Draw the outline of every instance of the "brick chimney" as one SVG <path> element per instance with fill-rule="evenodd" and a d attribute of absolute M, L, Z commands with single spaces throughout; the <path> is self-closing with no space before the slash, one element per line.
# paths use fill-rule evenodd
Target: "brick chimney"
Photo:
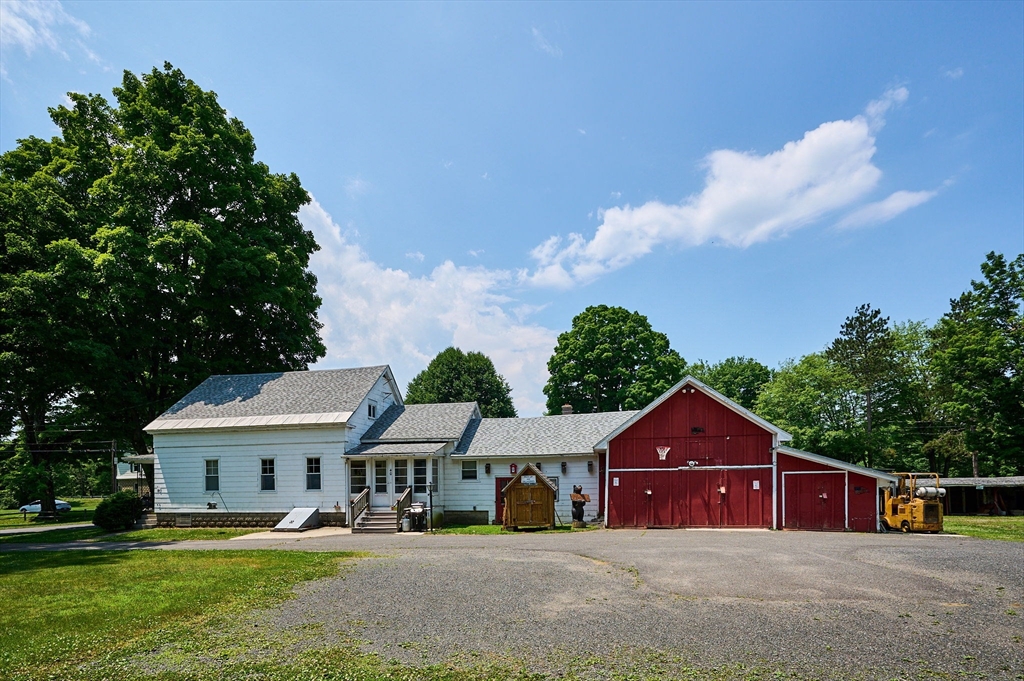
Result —
<path fill-rule="evenodd" d="M 569 415 L 573 413 L 573 409 L 571 404 L 565 404 L 561 406 L 562 415 Z"/>

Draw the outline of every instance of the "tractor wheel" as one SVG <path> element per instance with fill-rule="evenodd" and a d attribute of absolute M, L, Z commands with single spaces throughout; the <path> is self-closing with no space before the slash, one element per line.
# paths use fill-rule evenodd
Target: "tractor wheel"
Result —
<path fill-rule="evenodd" d="M 904 520 L 901 524 L 901 531 L 905 533 L 909 533 L 911 530 L 911 526 L 909 522 L 909 521 Z"/>

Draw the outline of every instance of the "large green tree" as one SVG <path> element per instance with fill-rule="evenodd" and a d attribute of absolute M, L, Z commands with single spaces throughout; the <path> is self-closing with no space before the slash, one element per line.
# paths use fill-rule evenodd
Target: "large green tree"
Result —
<path fill-rule="evenodd" d="M 841 328 L 839 337 L 832 342 L 825 352 L 827 358 L 845 370 L 855 383 L 855 389 L 863 401 L 862 408 L 866 450 L 865 455 L 866 465 L 871 466 L 882 448 L 873 436 L 873 428 L 876 416 L 884 417 L 891 413 L 898 383 L 893 380 L 897 375 L 898 366 L 895 340 L 889 326 L 889 319 L 882 316 L 880 311 L 866 304 L 858 307 L 853 315 L 847 318 Z"/>
<path fill-rule="evenodd" d="M 213 92 L 205 91 L 169 64 L 140 77 L 125 71 L 113 108 L 102 96 L 69 94 L 73 104 L 49 110 L 61 134 L 48 141 L 29 137 L 0 159 L 0 223 L 3 229 L 0 276 L 5 276 L 0 324 L 0 361 L 4 362 L 0 415 L 15 413 L 20 426 L 37 429 L 38 415 L 67 399 L 84 408 L 88 426 L 146 452 L 145 424 L 210 374 L 301 369 L 326 353 L 318 334 L 316 280 L 308 268 L 309 256 L 318 248 L 311 233 L 302 228 L 296 213 L 310 199 L 295 174 L 275 174 L 255 158 L 255 141 L 240 120 L 228 116 Z"/>
<path fill-rule="evenodd" d="M 588 307 L 574 318 L 570 330 L 559 335 L 555 350 L 548 363 L 549 379 L 544 389 L 549 414 L 559 414 L 564 404 L 570 404 L 575 412 L 597 412 L 642 409 L 683 377 L 687 365 L 682 357 L 671 347 L 667 335 L 653 330 L 646 316 L 618 307 L 600 305 Z"/>
<path fill-rule="evenodd" d="M 477 401 L 483 417 L 496 418 L 517 416 L 511 397 L 511 388 L 505 379 L 498 373 L 492 361 L 485 355 L 479 352 L 465 352 L 455 347 L 449 347 L 441 352 L 431 361 L 426 369 L 415 376 L 409 384 L 405 403 L 410 404 L 449 403 Z"/>
<path fill-rule="evenodd" d="M 955 424 L 963 435 L 963 443 L 972 454 L 974 475 L 1024 475 L 1024 308 L 1024 253 L 1011 261 L 992 251 L 981 266 L 983 280 L 971 282 L 971 290 L 951 301 L 951 310 L 941 318 L 932 332 L 932 362 L 938 383 L 944 388 L 942 407 L 948 419 Z"/>
<path fill-rule="evenodd" d="M 748 409 L 752 409 L 762 389 L 772 379 L 772 370 L 754 359 L 743 357 L 731 357 L 712 365 L 701 361 L 688 368 L 689 373 L 702 382 Z"/>

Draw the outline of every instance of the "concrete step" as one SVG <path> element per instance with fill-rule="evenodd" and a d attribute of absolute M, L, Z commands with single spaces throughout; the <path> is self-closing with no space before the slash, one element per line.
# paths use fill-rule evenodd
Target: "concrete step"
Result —
<path fill-rule="evenodd" d="M 157 527 L 157 521 L 155 513 L 150 513 L 148 512 L 143 514 L 136 522 L 134 526 L 135 529 L 152 529 Z"/>

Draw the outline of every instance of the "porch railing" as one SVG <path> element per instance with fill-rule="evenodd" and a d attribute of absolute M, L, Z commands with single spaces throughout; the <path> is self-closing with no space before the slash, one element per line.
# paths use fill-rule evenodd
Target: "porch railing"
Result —
<path fill-rule="evenodd" d="M 354 500 L 350 502 L 349 526 L 354 528 L 358 519 L 369 507 L 370 488 L 365 488 Z"/>
<path fill-rule="evenodd" d="M 396 514 L 396 530 L 401 531 L 402 518 L 406 509 L 408 509 L 412 502 L 412 487 L 407 487 L 395 504 Z"/>

